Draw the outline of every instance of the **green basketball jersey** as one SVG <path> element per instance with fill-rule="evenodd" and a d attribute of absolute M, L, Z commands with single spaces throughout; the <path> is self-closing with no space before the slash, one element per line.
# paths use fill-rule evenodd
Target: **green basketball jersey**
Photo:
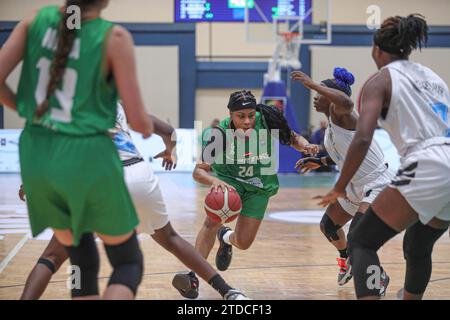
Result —
<path fill-rule="evenodd" d="M 58 27 L 63 15 L 59 7 L 55 6 L 49 6 L 41 9 L 29 27 L 27 37 L 22 69 L 17 96 L 17 109 L 20 116 L 25 118 L 27 122 L 44 126 L 56 131 L 72 135 L 86 135 L 104 132 L 110 128 L 114 127 L 118 94 L 114 80 L 107 81 L 106 68 L 106 47 L 107 37 L 112 28 L 113 24 L 100 18 L 89 20 L 81 23 L 81 28 L 76 31 L 76 36 L 63 78 L 56 91 L 49 99 L 49 111 L 39 119 L 35 118 L 35 109 L 44 100 L 50 76 L 50 68 L 57 45 L 58 33 Z"/>
<path fill-rule="evenodd" d="M 219 127 L 226 131 L 226 141 L 221 149 L 214 151 L 214 161 L 212 164 L 212 170 L 220 177 L 230 178 L 239 183 L 248 191 L 253 192 L 260 192 L 270 196 L 277 193 L 279 186 L 277 174 L 277 165 L 275 157 L 272 157 L 272 138 L 270 132 L 267 128 L 260 113 L 256 112 L 255 127 L 247 137 L 239 137 L 233 130 L 230 117 L 227 118 L 219 123 Z M 202 135 L 203 152 L 211 152 L 207 149 L 211 138 L 211 128 L 207 128 Z"/>

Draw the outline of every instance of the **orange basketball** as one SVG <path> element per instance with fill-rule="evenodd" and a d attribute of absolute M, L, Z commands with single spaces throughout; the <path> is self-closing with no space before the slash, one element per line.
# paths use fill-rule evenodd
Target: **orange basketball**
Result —
<path fill-rule="evenodd" d="M 227 223 L 232 221 L 236 219 L 241 211 L 242 205 L 241 200 L 239 194 L 235 190 L 231 190 L 225 189 L 225 193 L 220 187 L 217 192 L 212 191 L 206 196 L 204 206 L 207 215 L 211 217 L 214 221 L 218 222 Z"/>

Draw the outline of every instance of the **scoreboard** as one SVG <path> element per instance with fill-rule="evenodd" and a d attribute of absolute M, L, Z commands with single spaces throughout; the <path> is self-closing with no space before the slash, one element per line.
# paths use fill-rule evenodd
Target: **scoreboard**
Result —
<path fill-rule="evenodd" d="M 271 22 L 275 17 L 292 16 L 304 16 L 311 7 L 311 0 L 175 0 L 175 22 L 198 22 L 217 21 L 240 22 L 244 21 L 245 9 L 245 2 L 247 1 L 249 12 L 249 22 Z M 304 22 L 311 23 L 311 16 L 310 14 Z"/>

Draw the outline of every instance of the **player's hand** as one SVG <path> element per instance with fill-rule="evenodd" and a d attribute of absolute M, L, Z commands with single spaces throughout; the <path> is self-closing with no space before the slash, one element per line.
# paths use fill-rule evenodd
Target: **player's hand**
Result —
<path fill-rule="evenodd" d="M 333 188 L 332 190 L 325 195 L 323 196 L 316 196 L 312 198 L 314 199 L 318 199 L 322 200 L 317 204 L 323 207 L 325 207 L 336 202 L 338 198 L 346 198 L 346 194 L 345 190 L 343 191 Z"/>
<path fill-rule="evenodd" d="M 291 141 L 290 146 L 296 150 L 302 153 L 304 153 L 312 156 L 316 156 L 320 150 L 319 146 L 314 144 L 310 144 L 305 138 L 293 132 L 292 136 L 291 137 Z"/>
<path fill-rule="evenodd" d="M 301 159 L 297 161 L 295 167 L 299 173 L 304 174 L 312 170 L 316 170 L 322 166 L 321 159 L 319 158 L 311 157 L 307 157 Z"/>
<path fill-rule="evenodd" d="M 23 185 L 21 185 L 19 191 L 18 190 L 18 195 L 21 200 L 25 202 L 26 200 L 25 195 L 26 197 L 26 195 L 23 189 Z"/>
<path fill-rule="evenodd" d="M 163 158 L 162 167 L 164 167 L 166 171 L 169 171 L 176 168 L 177 162 L 176 153 L 175 148 L 171 149 L 172 148 L 166 148 L 166 149 L 155 156 L 154 155 L 154 159 Z"/>
<path fill-rule="evenodd" d="M 236 189 L 232 186 L 226 183 L 219 179 L 214 179 L 214 181 L 209 192 L 209 193 L 213 192 L 217 193 L 221 188 L 222 192 L 225 192 L 225 189 L 232 190 L 236 191 Z"/>
<path fill-rule="evenodd" d="M 309 89 L 313 89 L 313 88 L 316 84 L 309 76 L 304 73 L 300 71 L 295 71 L 291 72 L 291 79 L 294 81 L 298 81 L 302 83 L 305 87 Z"/>
<path fill-rule="evenodd" d="M 312 156 L 316 156 L 318 154 L 320 150 L 320 145 L 310 144 L 304 147 L 305 150 L 304 153 Z"/>

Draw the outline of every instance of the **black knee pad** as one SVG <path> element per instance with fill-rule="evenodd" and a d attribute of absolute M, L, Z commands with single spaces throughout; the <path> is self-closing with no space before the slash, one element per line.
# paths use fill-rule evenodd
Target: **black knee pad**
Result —
<path fill-rule="evenodd" d="M 320 228 L 322 232 L 327 238 L 330 242 L 339 240 L 339 235 L 338 237 L 337 231 L 342 227 L 340 226 L 335 224 L 327 214 L 324 214 L 320 223 Z"/>
<path fill-rule="evenodd" d="M 363 216 L 363 213 L 361 212 L 356 212 L 356 213 L 352 219 L 347 236 L 347 239 L 349 242 L 352 236 L 352 232 L 355 228 L 358 223 Z"/>
<path fill-rule="evenodd" d="M 427 225 L 423 225 L 420 221 L 415 224 L 406 230 L 405 235 L 403 241 L 403 247 L 404 255 L 405 259 L 414 259 L 419 260 L 431 256 L 434 244 L 442 235 L 447 229 L 436 229 L 431 227 Z"/>
<path fill-rule="evenodd" d="M 431 276 L 432 266 L 432 252 L 434 244 L 442 235 L 446 230 L 433 228 L 422 224 L 420 221 L 415 224 L 406 230 L 403 242 L 403 247 L 404 257 L 406 261 L 406 270 L 404 287 L 407 292 L 414 294 L 423 294 L 427 286 Z"/>
<path fill-rule="evenodd" d="M 357 221 L 355 225 L 352 229 L 352 234 L 348 245 L 350 251 L 352 246 L 352 245 L 356 245 L 373 250 L 377 251 L 383 244 L 396 235 L 398 232 L 393 229 L 389 226 L 376 215 L 371 206 L 367 209 L 366 213 L 359 217 L 359 221 Z"/>
<path fill-rule="evenodd" d="M 74 283 L 75 287 L 71 289 L 72 297 L 80 297 L 99 294 L 98 285 L 99 260 L 99 256 L 93 233 L 86 233 L 81 237 L 79 245 L 76 247 L 66 247 L 66 249 L 70 259 L 71 265 L 79 267 L 80 271 L 79 277 L 80 283 L 79 289 Z M 77 276 L 76 272 L 73 276 Z"/>
<path fill-rule="evenodd" d="M 105 244 L 105 249 L 109 260 L 113 268 L 114 269 L 109 281 L 108 286 L 114 284 L 120 284 L 129 288 L 136 296 L 137 289 L 141 281 L 143 273 L 143 256 L 141 252 L 136 234 L 135 232 L 129 239 L 120 245 L 110 246 Z"/>
<path fill-rule="evenodd" d="M 351 233 L 352 233 L 348 243 L 348 251 L 352 267 L 356 294 L 358 298 L 378 295 L 381 289 L 370 284 L 376 283 L 376 274 L 380 275 L 382 271 L 378 257 L 376 253 L 382 245 L 398 233 L 391 228 L 378 217 L 370 206 L 369 208 L 356 224 Z"/>
<path fill-rule="evenodd" d="M 39 258 L 37 264 L 41 264 L 47 267 L 52 273 L 53 275 L 56 271 L 56 267 L 53 262 L 48 259 L 44 258 Z"/>

